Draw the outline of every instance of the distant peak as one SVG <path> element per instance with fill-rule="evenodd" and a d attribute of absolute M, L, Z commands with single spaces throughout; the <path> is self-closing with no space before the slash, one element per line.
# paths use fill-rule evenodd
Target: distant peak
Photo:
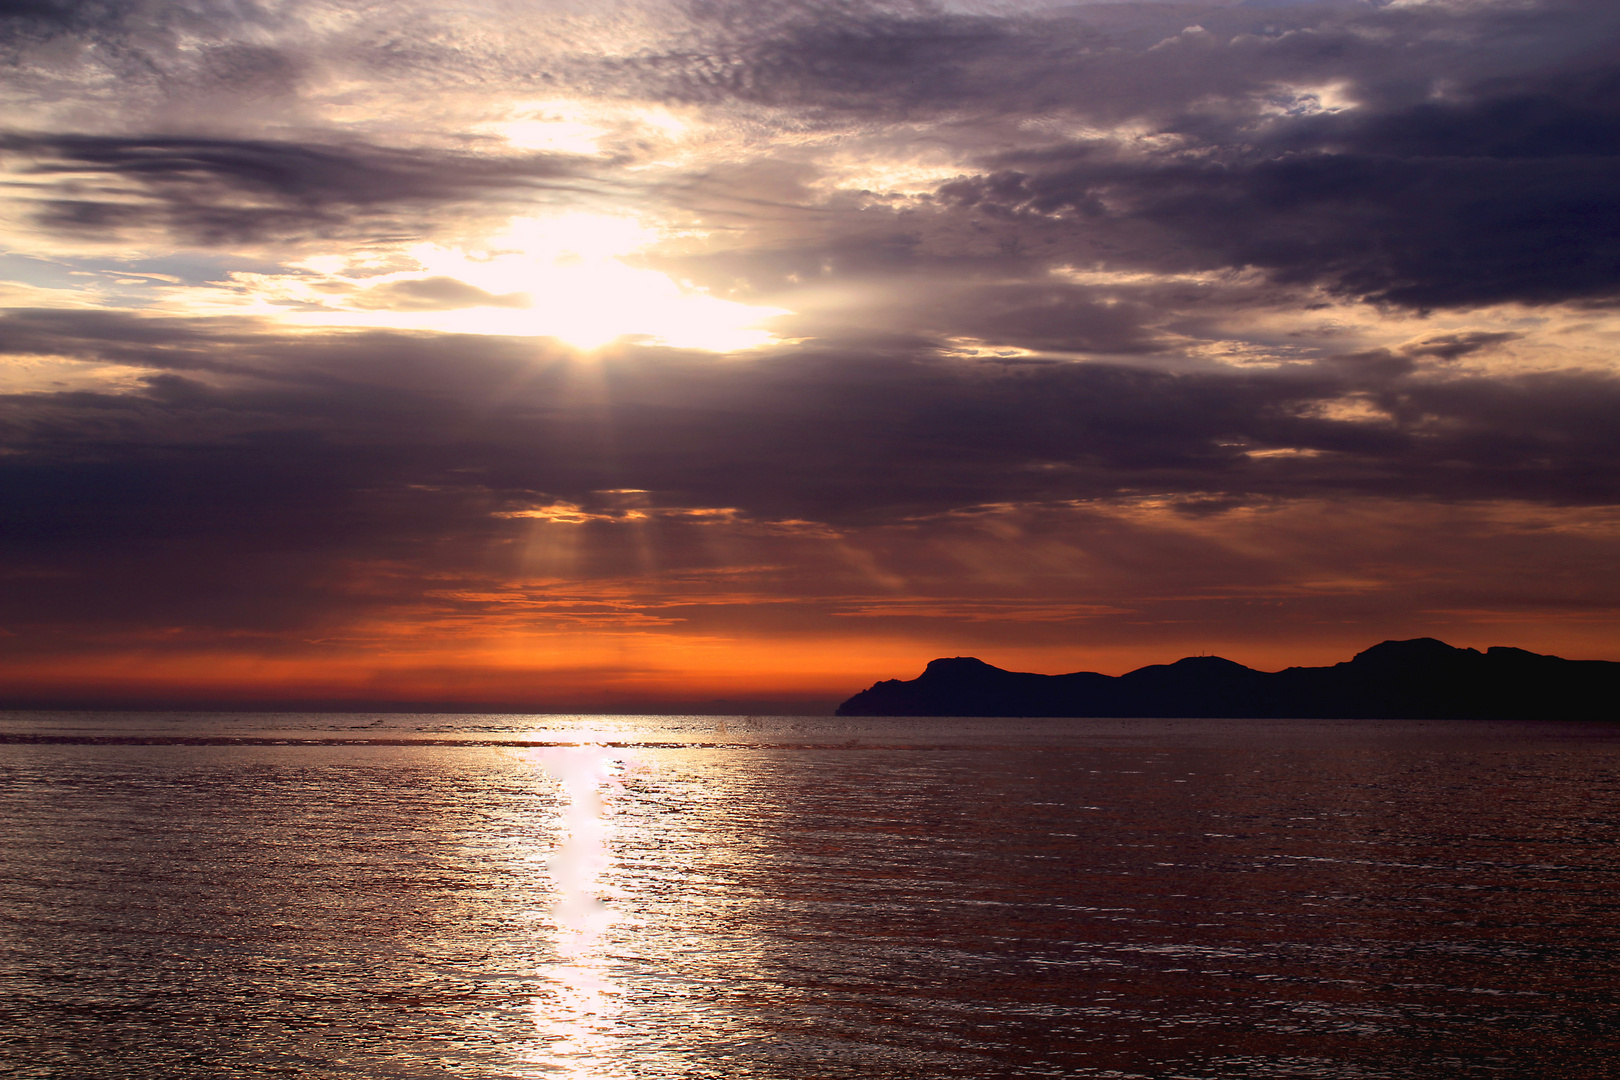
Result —
<path fill-rule="evenodd" d="M 975 657 L 935 658 L 926 665 L 925 674 L 959 674 L 986 670 L 995 671 L 1002 670 Z"/>
<path fill-rule="evenodd" d="M 1251 670 L 1246 666 L 1222 657 L 1210 655 L 1202 656 L 1185 657 L 1167 666 L 1179 668 L 1201 669 L 1206 670 L 1233 669 Z"/>
<path fill-rule="evenodd" d="M 1435 638 L 1423 637 L 1404 640 L 1387 640 L 1355 655 L 1350 663 L 1424 663 L 1441 661 L 1467 655 L 1479 655 L 1476 650 L 1457 648 Z"/>
<path fill-rule="evenodd" d="M 1210 680 L 1223 682 L 1239 676 L 1256 674 L 1254 669 L 1222 657 L 1205 655 L 1185 657 L 1171 663 L 1147 666 L 1127 673 L 1120 677 L 1138 684 L 1143 680 L 1167 678 L 1182 682 L 1186 680 Z"/>

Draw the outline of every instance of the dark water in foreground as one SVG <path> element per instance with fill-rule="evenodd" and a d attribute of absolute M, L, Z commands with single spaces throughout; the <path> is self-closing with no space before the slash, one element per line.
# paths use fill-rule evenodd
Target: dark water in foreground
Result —
<path fill-rule="evenodd" d="M 890 1078 L 935 1077 L 1620 1077 L 1620 727 L 1563 724 L 921 720 L 1 714 L 0 719 L 0 1075 L 25 1077 Z M 435 746 L 340 740 L 438 740 Z"/>

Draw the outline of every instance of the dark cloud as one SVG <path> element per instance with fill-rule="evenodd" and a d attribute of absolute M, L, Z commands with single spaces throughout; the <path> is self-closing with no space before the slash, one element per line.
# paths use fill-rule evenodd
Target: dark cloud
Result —
<path fill-rule="evenodd" d="M 1288 4 L 1097 3 L 993 14 L 954 14 L 933 5 L 868 3 L 759 5 L 737 0 L 703 5 L 684 48 L 640 54 L 620 64 L 649 91 L 700 101 L 740 100 L 865 120 L 949 116 L 951 135 L 971 138 L 972 127 L 989 124 L 1002 132 L 1033 121 L 1076 119 L 1109 125 L 1132 119 L 1157 127 L 1191 117 L 1272 116 L 1301 108 L 1295 93 L 1334 87 L 1377 112 L 1432 99 L 1437 88 L 1595 60 L 1594 43 L 1611 37 L 1620 21 L 1613 11 L 1579 0 L 1547 0 L 1533 4 L 1431 4 L 1395 6 L 1360 2 Z"/>
<path fill-rule="evenodd" d="M 1524 335 L 1512 332 L 1490 332 L 1477 331 L 1443 334 L 1428 337 L 1407 347 L 1404 351 L 1409 355 L 1434 357 L 1443 360 L 1454 360 L 1519 338 Z"/>
<path fill-rule="evenodd" d="M 1405 365 L 1323 363 L 1276 370 L 1182 373 L 1095 363 L 984 363 L 946 359 L 913 345 L 788 350 L 728 361 L 664 350 L 626 348 L 587 366 L 534 340 L 371 332 L 290 337 L 202 320 L 147 320 L 100 313 L 33 312 L 0 321 L 9 350 L 107 359 L 154 370 L 138 393 L 33 393 L 0 398 L 7 452 L 0 454 L 0 561 L 8 568 L 0 624 L 41 628 L 13 646 L 49 649 L 58 636 L 169 626 L 282 641 L 384 610 L 421 609 L 453 621 L 533 609 L 535 619 L 584 619 L 590 612 L 552 591 L 527 600 L 447 600 L 444 590 L 559 570 L 533 561 L 537 536 L 568 539 L 567 576 L 600 581 L 685 568 L 719 590 L 754 589 L 755 601 L 659 597 L 655 584 L 599 615 L 717 627 L 763 619 L 757 604 L 795 590 L 804 597 L 871 590 L 829 557 L 822 535 L 898 530 L 892 573 L 922 574 L 934 550 L 995 506 L 1023 508 L 1028 544 L 1100 543 L 1120 530 L 1103 511 L 1150 496 L 1186 520 L 1308 500 L 1610 505 L 1620 498 L 1620 380 L 1604 374 L 1552 373 L 1499 378 Z M 1123 567 L 1181 547 L 1134 528 L 1106 550 Z M 728 585 L 733 568 L 764 562 L 799 567 Z M 832 619 L 849 606 L 828 599 L 787 620 Z M 1216 573 L 1223 560 L 1207 551 L 1190 575 Z M 1048 605 L 1072 571 L 1053 570 Z M 1064 520 L 1073 505 L 1104 517 Z"/>
<path fill-rule="evenodd" d="M 399 481 L 414 483 L 461 468 L 476 468 L 479 488 L 503 497 L 555 496 L 590 506 L 600 490 L 648 489 L 674 505 L 738 508 L 751 516 L 870 521 L 996 501 L 1095 498 L 1123 491 L 1228 492 L 1244 497 L 1340 492 L 1586 501 L 1613 497 L 1615 440 L 1604 420 L 1620 403 L 1620 383 L 1607 373 L 1571 372 L 1499 376 L 1415 367 L 1410 358 L 1457 355 L 1505 336 L 1457 334 L 1408 346 L 1406 362 L 1178 372 L 1095 363 L 956 360 L 907 343 L 809 347 L 723 363 L 669 350 L 629 349 L 602 363 L 587 390 L 575 363 L 523 339 L 367 332 L 296 338 L 215 327 L 205 321 L 122 318 L 105 313 L 35 312 L 0 320 L 10 350 L 101 359 L 166 372 L 136 395 L 24 395 L 8 401 L 19 449 L 37 452 L 34 430 L 59 431 L 63 452 L 88 452 L 73 433 L 79 416 L 104 433 L 114 417 L 129 431 L 113 444 L 209 447 L 295 433 L 333 455 L 398 462 Z M 1252 451 L 1297 451 L 1294 457 L 1251 458 Z"/>
<path fill-rule="evenodd" d="M 1028 223 L 1028 227 L 1080 231 L 1138 222 L 1161 229 L 1176 241 L 1164 268 L 1257 267 L 1283 282 L 1321 284 L 1348 296 L 1418 308 L 1473 306 L 1510 301 L 1538 303 L 1612 296 L 1620 286 L 1620 125 L 1620 103 L 1607 80 L 1584 102 L 1487 100 L 1443 109 L 1432 107 L 1362 120 L 1284 125 L 1267 139 L 1145 157 L 1123 157 L 1108 147 L 1090 145 L 1003 158 L 1009 169 L 944 185 L 940 197 L 965 211 Z M 1416 114 L 1452 133 L 1441 145 L 1394 154 L 1388 133 Z M 1530 112 L 1539 118 L 1532 131 L 1503 121 Z M 1587 123 L 1601 105 L 1608 126 Z"/>
<path fill-rule="evenodd" d="M 62 31 L 72 29 L 83 29 L 115 21 L 140 6 L 128 0 L 122 2 L 102 0 L 0 0 L 0 26 L 12 33 Z"/>
<path fill-rule="evenodd" d="M 831 126 L 918 125 L 906 144 L 914 153 L 942 145 L 982 157 L 991 168 L 941 187 L 942 206 L 990 228 L 1012 250 L 1089 256 L 1110 264 L 1173 270 L 1254 267 L 1283 284 L 1323 286 L 1342 295 L 1418 309 L 1614 298 L 1620 272 L 1620 69 L 1596 44 L 1620 35 L 1620 14 L 1601 5 L 1548 3 L 1533 5 L 1300 5 L 1279 8 L 1097 5 L 1020 18 L 861 8 L 838 18 L 733 18 L 705 53 L 644 59 L 645 72 L 664 79 L 669 93 L 707 101 L 739 100 L 797 111 L 803 122 Z M 1091 128 L 1084 141 L 1041 143 L 1041 132 Z"/>
<path fill-rule="evenodd" d="M 12 167 L 40 188 L 39 224 L 69 234 L 160 228 L 184 242 L 206 246 L 373 233 L 391 227 L 409 232 L 430 229 L 434 213 L 444 209 L 580 186 L 583 169 L 578 159 L 545 154 L 499 156 L 392 148 L 365 144 L 319 145 L 287 142 L 168 136 L 130 137 L 14 133 L 0 136 L 0 153 Z"/>

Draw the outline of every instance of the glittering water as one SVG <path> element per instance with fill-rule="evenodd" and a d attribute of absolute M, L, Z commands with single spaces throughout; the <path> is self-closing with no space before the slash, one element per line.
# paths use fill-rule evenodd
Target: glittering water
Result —
<path fill-rule="evenodd" d="M 881 1078 L 944 1077 L 1599 1077 L 1620 1075 L 1620 799 L 1620 728 L 1558 724 L 1273 722 L 840 720 L 821 718 L 8 714 L 0 716 L 0 1075 L 31 1077 Z"/>

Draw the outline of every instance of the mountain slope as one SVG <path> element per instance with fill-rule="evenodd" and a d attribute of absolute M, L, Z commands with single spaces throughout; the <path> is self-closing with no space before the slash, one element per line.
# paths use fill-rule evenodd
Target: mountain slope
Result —
<path fill-rule="evenodd" d="M 1412 719 L 1495 718 L 1620 719 L 1620 662 L 1567 660 L 1514 648 L 1459 649 L 1430 637 L 1381 643 L 1331 667 L 1295 667 L 1269 674 L 1217 657 L 1189 657 L 1168 665 L 1152 665 L 1115 677 L 1092 672 L 1046 675 L 1005 671 L 971 657 L 935 659 L 914 681 L 886 680 L 852 696 L 836 710 L 840 716 L 1034 716 L 1392 718 Z"/>

